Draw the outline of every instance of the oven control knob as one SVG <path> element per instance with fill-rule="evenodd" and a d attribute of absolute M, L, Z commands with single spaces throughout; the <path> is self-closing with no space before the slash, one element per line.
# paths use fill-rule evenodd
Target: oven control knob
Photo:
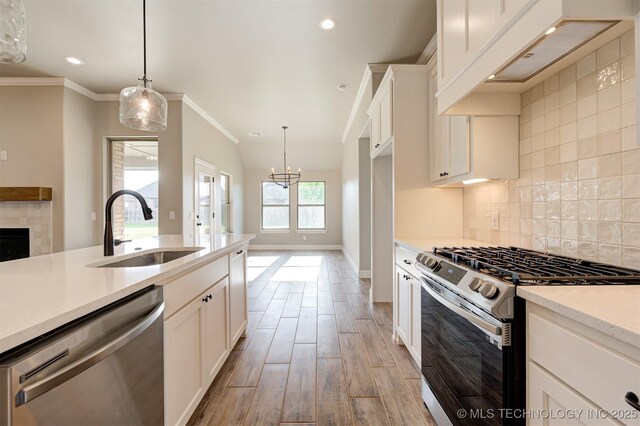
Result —
<path fill-rule="evenodd" d="M 480 289 L 480 294 L 487 299 L 492 299 L 496 297 L 498 295 L 499 291 L 496 285 L 490 283 L 485 281 L 482 285 Z"/>
<path fill-rule="evenodd" d="M 424 264 L 429 268 L 433 270 L 434 269 L 435 269 L 438 264 L 439 263 L 435 260 L 431 258 L 428 258 Z"/>
<path fill-rule="evenodd" d="M 476 277 L 476 278 L 473 279 L 469 285 L 469 287 L 472 291 L 477 292 L 478 292 L 483 282 L 481 279 Z"/>

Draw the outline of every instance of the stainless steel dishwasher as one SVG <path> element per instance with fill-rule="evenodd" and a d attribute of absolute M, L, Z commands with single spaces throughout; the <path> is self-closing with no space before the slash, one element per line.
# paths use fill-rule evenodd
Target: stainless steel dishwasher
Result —
<path fill-rule="evenodd" d="M 0 357 L 0 425 L 21 425 L 36 424 L 59 425 L 163 425 L 164 400 L 163 359 L 163 315 L 162 288 L 148 288 L 60 328 Z"/>

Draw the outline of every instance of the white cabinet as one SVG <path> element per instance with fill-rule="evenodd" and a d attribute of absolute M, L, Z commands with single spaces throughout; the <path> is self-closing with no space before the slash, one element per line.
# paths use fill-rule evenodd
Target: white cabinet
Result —
<path fill-rule="evenodd" d="M 396 245 L 396 255 L 394 303 L 394 327 L 397 340 L 405 345 L 417 364 L 420 365 L 421 355 L 421 285 L 419 277 L 419 272 L 413 267 L 417 254 Z"/>
<path fill-rule="evenodd" d="M 215 285 L 202 295 L 202 300 L 205 304 L 204 338 L 203 338 L 205 350 L 205 363 L 204 368 L 205 378 L 205 382 L 207 386 L 212 382 L 228 356 L 231 349 L 229 335 L 229 278 L 224 278 L 221 282 Z"/>
<path fill-rule="evenodd" d="M 232 349 L 239 339 L 244 333 L 247 326 L 247 309 L 247 301 L 246 264 L 246 246 L 229 254 L 230 264 L 229 268 L 230 294 L 230 318 L 229 323 L 231 343 Z"/>
<path fill-rule="evenodd" d="M 164 328 L 165 382 L 165 425 L 185 424 L 197 406 L 206 388 L 204 365 L 205 349 L 203 345 L 203 337 L 205 333 L 205 304 L 200 298 L 196 298 L 170 318 L 165 321 Z"/>
<path fill-rule="evenodd" d="M 373 99 L 368 112 L 371 122 L 370 147 L 371 158 L 375 158 L 390 142 L 393 135 L 393 80 L 386 78 L 380 85 Z"/>
<path fill-rule="evenodd" d="M 606 413 L 614 414 L 622 424 L 640 424 L 640 413 L 632 408 L 625 400 L 628 392 L 640 396 L 640 348 L 620 341 L 561 315 L 527 301 L 527 356 L 528 360 L 527 385 L 527 408 L 531 410 L 561 408 L 578 410 L 584 408 L 585 412 L 579 420 L 587 424 L 620 424 L 616 421 L 607 421 L 604 417 Z M 543 419 L 532 419 L 531 424 L 543 424 Z M 597 417 L 589 417 L 586 410 L 591 410 L 592 415 L 600 413 Z"/>

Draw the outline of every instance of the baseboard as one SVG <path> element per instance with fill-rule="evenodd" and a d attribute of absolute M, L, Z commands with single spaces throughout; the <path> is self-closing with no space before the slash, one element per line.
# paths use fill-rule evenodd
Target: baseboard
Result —
<path fill-rule="evenodd" d="M 359 278 L 371 278 L 371 271 L 369 270 L 360 270 L 358 273 Z"/>
<path fill-rule="evenodd" d="M 342 245 L 255 245 L 251 244 L 249 247 L 249 250 L 292 250 L 296 251 L 313 250 L 342 250 Z"/>
<path fill-rule="evenodd" d="M 342 252 L 348 262 L 351 266 L 355 274 L 358 275 L 358 268 L 353 260 L 349 254 L 343 246 L 342 248 Z"/>

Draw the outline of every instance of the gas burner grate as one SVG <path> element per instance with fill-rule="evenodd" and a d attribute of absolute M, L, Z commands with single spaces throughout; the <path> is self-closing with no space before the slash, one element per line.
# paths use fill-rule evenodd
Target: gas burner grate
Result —
<path fill-rule="evenodd" d="M 447 258 L 454 262 L 478 271 L 518 285 L 613 285 L 640 284 L 640 272 L 632 269 L 530 250 L 516 247 L 501 247 L 456 247 L 434 248 L 434 254 Z"/>

